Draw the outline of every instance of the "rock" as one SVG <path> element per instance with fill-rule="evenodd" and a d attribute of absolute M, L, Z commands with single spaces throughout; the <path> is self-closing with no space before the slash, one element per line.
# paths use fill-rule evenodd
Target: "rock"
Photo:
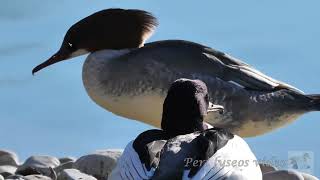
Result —
<path fill-rule="evenodd" d="M 12 175 L 8 177 L 4 180 L 25 180 L 23 176 L 19 175 Z"/>
<path fill-rule="evenodd" d="M 0 176 L 0 180 L 4 180 L 4 178 L 1 174 Z"/>
<path fill-rule="evenodd" d="M 74 164 L 74 162 L 70 161 L 65 163 L 59 165 L 59 166 L 54 169 L 56 173 L 57 174 L 58 174 L 65 169 L 72 169 Z"/>
<path fill-rule="evenodd" d="M 49 156 L 32 156 L 29 158 L 17 169 L 16 174 L 24 175 L 25 176 L 30 175 L 41 174 L 46 176 L 51 177 L 54 179 L 55 173 L 53 169 L 54 168 L 58 167 L 60 165 L 60 161 L 57 158 Z"/>
<path fill-rule="evenodd" d="M 273 165 L 263 163 L 261 164 L 259 164 L 262 174 L 269 172 L 272 172 L 277 170 L 277 168 L 272 166 Z"/>
<path fill-rule="evenodd" d="M 122 151 L 120 150 L 104 150 L 102 151 L 98 151 L 93 154 L 88 155 L 80 157 L 74 164 L 74 168 L 79 170 L 84 173 L 91 175 L 98 179 L 107 179 L 113 169 L 115 168 L 117 160 L 118 160 L 122 153 Z"/>
<path fill-rule="evenodd" d="M 46 176 L 40 175 L 27 175 L 29 176 L 25 176 L 24 179 L 27 180 L 53 180 L 51 178 Z"/>
<path fill-rule="evenodd" d="M 64 158 L 59 158 L 60 163 L 63 164 L 67 162 L 74 162 L 77 160 L 75 158 L 71 157 L 62 157 Z"/>
<path fill-rule="evenodd" d="M 263 180 L 319 180 L 319 179 L 311 175 L 306 173 L 300 172 L 293 170 L 280 170 L 276 171 L 270 172 L 263 174 Z"/>
<path fill-rule="evenodd" d="M 17 169 L 17 167 L 15 166 L 7 165 L 3 165 L 1 166 L 0 167 L 0 175 L 1 175 L 5 178 L 11 175 L 14 175 Z"/>
<path fill-rule="evenodd" d="M 4 150 L 0 150 L 0 166 L 4 165 L 8 165 L 15 166 L 17 167 L 19 163 L 18 162 L 18 156 L 13 152 Z"/>
<path fill-rule="evenodd" d="M 52 180 L 51 178 L 46 176 L 40 175 L 31 175 L 25 176 L 17 175 L 14 175 L 10 176 L 4 180 Z"/>
<path fill-rule="evenodd" d="M 76 169 L 66 169 L 62 171 L 59 175 L 57 179 L 58 180 L 98 180 L 95 177 L 85 174 Z"/>
<path fill-rule="evenodd" d="M 304 177 L 299 172 L 292 170 L 280 170 L 278 171 L 269 172 L 264 174 L 263 175 L 263 180 L 304 180 Z"/>
<path fill-rule="evenodd" d="M 309 174 L 303 173 L 300 174 L 303 176 L 304 180 L 320 180 L 318 178 Z"/>

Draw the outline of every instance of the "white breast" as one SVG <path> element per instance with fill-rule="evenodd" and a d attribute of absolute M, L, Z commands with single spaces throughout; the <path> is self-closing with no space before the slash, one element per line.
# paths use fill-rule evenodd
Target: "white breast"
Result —
<path fill-rule="evenodd" d="M 136 152 L 133 147 L 133 141 L 131 141 L 126 147 L 122 155 L 119 159 L 115 168 L 109 177 L 110 180 L 136 180 L 151 179 L 154 173 L 155 169 L 152 168 L 149 172 L 143 163 L 140 160 L 139 156 Z"/>
<path fill-rule="evenodd" d="M 126 54 L 131 51 L 129 49 L 126 49 L 122 50 L 103 50 L 95 52 L 89 55 L 86 59 L 83 66 L 82 77 L 84 85 L 89 95 L 94 94 L 98 95 L 97 89 L 98 89 L 102 86 L 103 86 L 99 80 L 98 76 L 100 71 L 104 71 L 103 66 L 104 68 L 104 64 L 106 64 L 116 58 L 122 55 Z"/>
<path fill-rule="evenodd" d="M 234 138 L 230 139 L 226 145 L 222 148 L 217 151 L 211 158 L 209 158 L 203 166 L 192 179 L 236 179 L 247 179 L 262 180 L 262 174 L 257 160 L 255 156 L 246 142 L 240 137 L 235 135 Z M 183 176 L 187 179 L 187 173 Z"/>
<path fill-rule="evenodd" d="M 128 94 L 122 94 L 117 96 L 109 93 L 104 90 L 111 87 L 107 84 L 108 77 L 102 77 L 106 81 L 101 81 L 101 78 L 99 78 L 99 72 L 103 71 L 105 72 L 114 67 L 108 66 L 108 63 L 118 59 L 115 58 L 128 53 L 131 51 L 128 49 L 123 50 L 104 50 L 93 53 L 88 56 L 83 66 L 82 79 L 83 77 L 83 83 L 88 94 L 92 100 L 102 107 L 111 112 L 117 115 L 131 119 L 138 120 L 155 126 L 160 127 L 161 114 L 163 99 L 165 97 L 162 97 L 156 92 L 141 93 L 138 95 L 133 96 Z M 126 79 L 119 79 L 119 83 L 126 83 Z M 114 76 L 110 72 L 110 77 Z"/>

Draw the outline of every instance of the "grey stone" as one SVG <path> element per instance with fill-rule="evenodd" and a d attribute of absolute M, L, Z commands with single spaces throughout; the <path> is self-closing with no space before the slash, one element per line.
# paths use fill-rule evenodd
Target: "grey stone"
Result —
<path fill-rule="evenodd" d="M 59 166 L 60 165 L 60 161 L 57 158 L 49 156 L 32 156 L 29 158 L 17 169 L 16 174 L 24 175 L 25 176 L 30 175 L 41 174 L 46 176 L 51 177 L 54 179 L 55 175 L 55 173 L 53 169 Z"/>
<path fill-rule="evenodd" d="M 299 172 L 292 170 L 280 170 L 278 171 L 269 172 L 264 174 L 263 175 L 263 180 L 304 180 L 304 177 Z"/>
<path fill-rule="evenodd" d="M 88 155 L 80 157 L 75 163 L 73 168 L 80 170 L 80 171 L 93 176 L 98 179 L 107 179 L 113 169 L 115 168 L 117 160 L 118 160 L 122 153 L 122 150 L 101 150 L 103 151 L 98 151 L 93 154 Z"/>
<path fill-rule="evenodd" d="M 269 164 L 263 163 L 261 164 L 259 164 L 262 174 L 275 171 L 277 170 L 277 168 Z"/>
<path fill-rule="evenodd" d="M 301 173 L 301 174 L 304 178 L 304 180 L 320 180 L 318 178 L 309 174 L 305 173 Z"/>
<path fill-rule="evenodd" d="M 58 180 L 98 180 L 95 177 L 85 174 L 76 169 L 66 169 L 62 171 L 59 175 L 57 179 Z"/>
<path fill-rule="evenodd" d="M 61 164 L 57 167 L 54 169 L 56 173 L 57 174 L 58 174 L 65 169 L 72 169 L 74 164 L 74 162 L 70 161 L 68 162 L 64 162 L 66 163 Z"/>
<path fill-rule="evenodd" d="M 67 162 L 75 162 L 76 160 L 76 158 L 72 157 L 62 157 L 64 158 L 59 158 L 60 163 L 63 164 Z"/>
<path fill-rule="evenodd" d="M 319 180 L 318 178 L 306 173 L 300 172 L 293 170 L 280 170 L 276 171 L 270 172 L 263 174 L 263 180 Z"/>
<path fill-rule="evenodd" d="M 21 175 L 12 175 L 10 176 L 5 179 L 6 180 L 25 180 L 23 176 Z"/>
<path fill-rule="evenodd" d="M 4 180 L 52 180 L 52 178 L 46 176 L 40 175 L 30 175 L 26 176 L 18 175 L 14 175 L 10 176 Z"/>
<path fill-rule="evenodd" d="M 52 180 L 52 178 L 46 176 L 40 175 L 27 175 L 29 176 L 25 176 L 24 179 L 27 180 Z"/>
<path fill-rule="evenodd" d="M 18 160 L 18 156 L 13 152 L 5 150 L 0 150 L 0 166 L 3 165 L 5 165 L 18 166 L 19 162 Z"/>
<path fill-rule="evenodd" d="M 6 178 L 7 177 L 11 175 L 14 175 L 17 169 L 17 167 L 15 166 L 7 165 L 4 165 L 0 166 L 0 175 L 1 175 Z"/>

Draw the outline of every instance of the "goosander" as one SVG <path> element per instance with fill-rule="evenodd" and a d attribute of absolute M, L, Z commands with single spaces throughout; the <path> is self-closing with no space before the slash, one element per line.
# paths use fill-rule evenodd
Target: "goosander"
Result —
<path fill-rule="evenodd" d="M 161 122 L 161 130 L 156 129 L 143 132 L 133 141 L 128 144 L 125 149 L 110 177 L 111 180 L 128 180 L 151 179 L 155 180 L 168 179 L 238 179 L 252 179 L 257 180 L 262 179 L 262 174 L 256 158 L 245 141 L 238 136 L 232 134 L 225 129 L 215 128 L 211 127 L 203 121 L 204 117 L 210 112 L 215 111 L 222 111 L 224 107 L 217 105 L 210 105 L 207 87 L 203 82 L 199 80 L 179 79 L 173 83 L 169 90 L 168 94 L 163 105 L 163 114 Z M 232 166 L 229 162 L 233 162 Z"/>
<path fill-rule="evenodd" d="M 95 13 L 81 20 L 75 24 L 67 31 L 59 51 L 47 60 L 33 69 L 33 74 L 49 65 L 78 56 L 90 53 L 83 65 L 82 77 L 84 86 L 91 99 L 105 109 L 117 115 L 149 124 L 157 127 L 161 127 L 161 119 L 162 105 L 171 82 L 179 78 L 200 79 L 206 83 L 210 90 L 210 96 L 215 104 L 220 104 L 225 107 L 225 114 L 211 114 L 206 117 L 205 121 L 214 126 L 228 129 L 235 134 L 245 137 L 261 135 L 286 125 L 292 122 L 305 113 L 320 110 L 320 95 L 307 95 L 295 87 L 271 78 L 243 62 L 229 55 L 206 46 L 188 41 L 178 40 L 166 40 L 149 43 L 145 43 L 157 26 L 157 20 L 151 13 L 140 10 L 106 9 Z"/>

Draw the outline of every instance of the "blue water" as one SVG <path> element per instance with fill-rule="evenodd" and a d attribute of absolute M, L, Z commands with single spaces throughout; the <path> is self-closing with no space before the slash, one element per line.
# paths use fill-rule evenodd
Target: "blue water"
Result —
<path fill-rule="evenodd" d="M 258 2 L 254 0 L 232 1 L 184 1 L 160 0 L 156 1 L 144 0 L 135 1 L 129 0 L 116 0 L 110 1 L 92 0 L 88 1 L 64 0 L 51 1 L 35 0 L 22 1 L 18 0 L 1 0 L 0 7 L 0 148 L 11 149 L 19 154 L 21 161 L 33 154 L 47 154 L 57 156 L 64 156 L 69 155 L 78 157 L 84 154 L 98 149 L 113 148 L 123 148 L 126 143 L 142 131 L 152 127 L 140 123 L 122 118 L 105 111 L 90 100 L 83 87 L 81 79 L 81 70 L 85 56 L 61 63 L 51 67 L 34 76 L 30 73 L 34 66 L 42 62 L 57 50 L 67 29 L 75 22 L 92 13 L 102 9 L 113 7 L 144 9 L 154 13 L 159 19 L 160 25 L 155 34 L 150 41 L 165 39 L 185 39 L 205 44 L 228 53 L 245 61 L 268 75 L 291 84 L 301 89 L 307 93 L 320 93 L 320 83 L 319 74 L 320 62 L 317 54 L 320 50 L 320 13 L 319 9 L 320 1 L 316 0 L 302 1 L 285 0 L 281 1 L 273 0 Z M 313 173 L 320 177 L 320 113 L 314 112 L 305 115 L 295 122 L 285 127 L 263 136 L 246 139 L 259 159 L 274 161 L 286 161 L 290 151 L 310 151 L 314 154 Z"/>

